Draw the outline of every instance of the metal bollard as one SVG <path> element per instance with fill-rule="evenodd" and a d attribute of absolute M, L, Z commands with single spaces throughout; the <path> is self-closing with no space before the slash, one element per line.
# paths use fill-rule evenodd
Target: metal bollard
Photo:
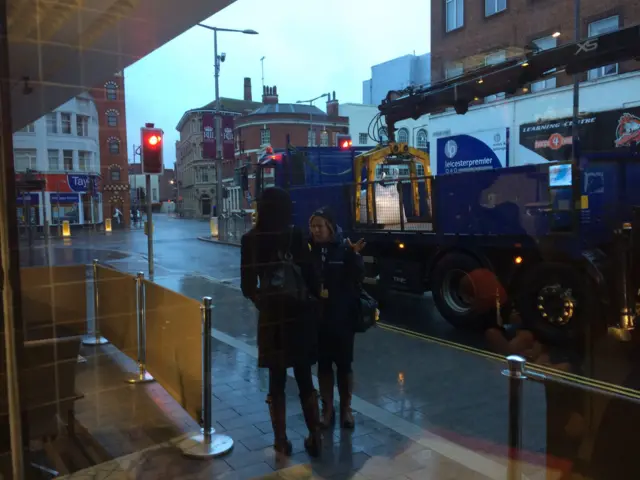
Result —
<path fill-rule="evenodd" d="M 211 297 L 204 297 L 202 308 L 202 359 L 203 411 L 202 415 L 203 427 L 201 431 L 192 435 L 178 443 L 178 448 L 180 448 L 185 456 L 202 459 L 220 456 L 230 451 L 233 447 L 234 443 L 231 437 L 214 433 L 212 411 L 212 339 L 211 335 L 212 323 L 212 312 L 213 306 Z"/>
<path fill-rule="evenodd" d="M 108 344 L 108 340 L 100 335 L 98 310 L 99 306 L 98 265 L 99 261 L 95 258 L 93 261 L 93 293 L 94 315 L 94 335 L 88 335 L 84 338 L 82 343 L 85 345 L 89 345 L 94 346 Z"/>
<path fill-rule="evenodd" d="M 506 358 L 507 362 L 507 369 L 503 370 L 502 374 L 509 378 L 508 431 L 508 463 L 507 480 L 520 480 L 522 476 L 521 463 L 520 459 L 522 444 L 522 417 L 523 383 L 526 379 L 525 370 L 526 362 L 524 358 L 516 355 L 511 355 Z"/>
<path fill-rule="evenodd" d="M 136 278 L 136 308 L 137 312 L 136 316 L 137 320 L 137 347 L 138 373 L 126 380 L 127 383 L 134 384 L 147 383 L 155 381 L 154 377 L 146 371 L 146 301 L 144 279 L 144 272 L 138 272 Z"/>

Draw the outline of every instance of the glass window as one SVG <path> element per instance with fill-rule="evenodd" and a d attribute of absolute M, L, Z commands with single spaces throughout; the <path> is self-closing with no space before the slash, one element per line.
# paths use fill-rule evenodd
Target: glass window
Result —
<path fill-rule="evenodd" d="M 398 130 L 397 135 L 397 142 L 402 143 L 408 143 L 409 137 L 409 133 L 407 129 L 406 128 L 402 128 Z"/>
<path fill-rule="evenodd" d="M 326 131 L 322 131 L 320 137 L 320 145 L 323 146 L 329 146 L 329 135 L 327 131 L 325 130 Z"/>
<path fill-rule="evenodd" d="M 263 146 L 268 145 L 271 143 L 270 134 L 270 130 L 268 129 L 263 129 L 261 130 L 261 134 L 260 145 Z"/>
<path fill-rule="evenodd" d="M 459 28 L 463 26 L 464 22 L 464 0 L 445 0 L 446 18 L 446 31 L 448 32 Z"/>
<path fill-rule="evenodd" d="M 445 66 L 445 78 L 447 79 L 456 77 L 464 73 L 464 68 L 462 62 L 451 62 Z"/>
<path fill-rule="evenodd" d="M 47 131 L 48 134 L 58 134 L 57 113 L 54 112 L 46 115 Z"/>
<path fill-rule="evenodd" d="M 77 135 L 80 136 L 88 136 L 89 134 L 88 130 L 89 122 L 89 117 L 84 115 L 77 115 L 76 117 L 76 121 Z"/>
<path fill-rule="evenodd" d="M 79 170 L 84 171 L 90 171 L 91 169 L 91 152 L 85 151 L 79 151 L 78 154 L 78 158 Z"/>
<path fill-rule="evenodd" d="M 388 140 L 388 135 L 386 127 L 381 127 L 378 131 L 378 141 L 383 142 L 387 142 Z"/>
<path fill-rule="evenodd" d="M 424 129 L 420 129 L 417 133 L 416 138 L 416 147 L 420 149 L 426 149 L 428 145 L 427 133 Z"/>
<path fill-rule="evenodd" d="M 544 37 L 540 38 L 533 41 L 533 44 L 540 50 L 545 50 L 555 48 L 557 45 L 557 38 L 551 35 Z M 555 77 L 533 83 L 531 86 L 531 92 L 537 92 L 546 89 L 556 87 L 556 78 Z M 556 71 L 556 69 L 552 69 L 544 73 L 552 73 Z"/>
<path fill-rule="evenodd" d="M 16 171 L 37 170 L 37 153 L 36 149 L 14 149 L 14 167 Z"/>
<path fill-rule="evenodd" d="M 506 59 L 506 53 L 504 50 L 500 50 L 487 55 L 485 58 L 485 65 L 495 65 L 505 61 Z M 485 102 L 487 103 L 506 98 L 505 97 L 505 92 L 494 95 L 491 95 L 485 98 Z"/>
<path fill-rule="evenodd" d="M 120 143 L 116 140 L 113 140 L 109 141 L 109 151 L 110 153 L 115 155 L 120 153 Z"/>
<path fill-rule="evenodd" d="M 33 123 L 29 123 L 21 129 L 20 128 L 19 132 L 24 133 L 35 133 L 35 124 Z"/>
<path fill-rule="evenodd" d="M 308 132 L 308 146 L 316 146 L 316 134 L 315 130 L 311 129 L 309 129 Z"/>
<path fill-rule="evenodd" d="M 619 16 L 615 15 L 589 24 L 588 29 L 588 33 L 589 37 L 597 36 L 614 31 L 618 30 L 619 26 Z M 589 80 L 594 80 L 606 76 L 618 74 L 618 64 L 616 63 L 590 70 L 588 76 Z"/>
<path fill-rule="evenodd" d="M 106 96 L 107 100 L 117 100 L 117 85 L 114 83 L 109 83 L 105 86 Z"/>
<path fill-rule="evenodd" d="M 121 173 L 119 169 L 117 168 L 112 168 L 110 171 L 110 175 L 111 181 L 120 181 L 121 177 Z"/>
<path fill-rule="evenodd" d="M 60 170 L 59 157 L 59 150 L 55 149 L 49 149 L 48 152 L 48 169 L 51 171 L 56 171 Z"/>
<path fill-rule="evenodd" d="M 158 202 L 158 193 L 157 188 L 152 188 L 152 202 Z"/>
<path fill-rule="evenodd" d="M 65 171 L 71 171 L 74 169 L 73 166 L 73 151 L 71 150 L 63 150 L 63 167 Z"/>
<path fill-rule="evenodd" d="M 71 121 L 72 123 L 71 117 L 73 116 L 69 113 L 61 113 L 61 132 L 64 134 L 71 134 L 72 132 Z"/>
<path fill-rule="evenodd" d="M 507 0 L 485 0 L 485 16 L 489 16 L 505 10 L 507 5 Z"/>
<path fill-rule="evenodd" d="M 366 145 L 368 142 L 368 134 L 366 133 L 360 133 L 359 136 L 359 144 L 364 145 Z"/>
<path fill-rule="evenodd" d="M 113 112 L 108 112 L 107 115 L 107 125 L 110 127 L 116 127 L 118 123 L 117 113 Z"/>

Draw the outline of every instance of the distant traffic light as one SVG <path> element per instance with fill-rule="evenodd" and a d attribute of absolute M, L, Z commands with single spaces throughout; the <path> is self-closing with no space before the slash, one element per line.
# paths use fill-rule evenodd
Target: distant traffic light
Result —
<path fill-rule="evenodd" d="M 350 135 L 337 135 L 337 143 L 339 148 L 343 150 L 347 150 L 351 148 L 352 146 L 352 140 Z"/>
<path fill-rule="evenodd" d="M 148 175 L 161 175 L 163 172 L 163 133 L 162 129 L 154 128 L 152 123 L 146 126 L 141 128 L 141 155 L 142 173 Z"/>

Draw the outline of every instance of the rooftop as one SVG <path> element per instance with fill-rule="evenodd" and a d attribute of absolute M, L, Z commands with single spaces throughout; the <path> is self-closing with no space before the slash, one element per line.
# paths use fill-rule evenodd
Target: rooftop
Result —
<path fill-rule="evenodd" d="M 262 105 L 258 108 L 250 113 L 250 115 L 255 115 L 279 113 L 285 113 L 304 114 L 318 116 L 327 116 L 327 113 L 315 106 L 303 104 L 283 104 L 280 103 L 276 104 L 270 104 Z"/>

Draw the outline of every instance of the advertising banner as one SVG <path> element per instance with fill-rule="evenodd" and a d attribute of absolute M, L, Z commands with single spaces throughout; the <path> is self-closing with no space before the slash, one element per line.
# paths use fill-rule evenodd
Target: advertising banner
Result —
<path fill-rule="evenodd" d="M 40 201 L 40 197 L 39 193 L 35 193 L 31 192 L 30 193 L 22 192 L 18 192 L 16 200 L 17 202 L 17 207 L 22 207 L 25 202 L 30 204 L 32 206 L 39 205 Z"/>
<path fill-rule="evenodd" d="M 629 153 L 636 148 L 640 142 L 640 107 L 628 108 L 594 113 L 581 117 L 578 122 L 578 130 L 580 141 L 580 151 L 584 154 L 599 152 Z M 547 161 L 570 160 L 572 153 L 572 118 L 569 117 L 541 122 L 522 124 L 520 128 L 520 146 L 526 149 L 523 154 L 531 153 L 536 155 L 531 161 Z"/>
<path fill-rule="evenodd" d="M 95 191 L 98 191 L 99 187 L 99 181 L 98 177 L 89 175 L 81 174 L 67 174 L 67 183 L 69 187 L 72 192 L 83 193 L 87 192 L 92 193 L 95 186 Z"/>
<path fill-rule="evenodd" d="M 50 203 L 61 203 L 70 204 L 79 202 L 78 198 L 78 194 L 74 193 L 50 193 Z"/>
<path fill-rule="evenodd" d="M 436 174 L 455 173 L 480 170 L 487 170 L 508 167 L 509 128 L 505 128 L 491 129 L 468 134 L 450 136 L 437 139 L 437 157 Z"/>
<path fill-rule="evenodd" d="M 215 127 L 215 116 L 211 113 L 205 113 L 202 118 L 203 138 L 203 159 L 216 159 L 216 150 Z"/>
<path fill-rule="evenodd" d="M 234 130 L 234 117 L 230 115 L 222 116 L 222 153 L 223 159 L 228 160 L 233 160 L 235 157 Z"/>

